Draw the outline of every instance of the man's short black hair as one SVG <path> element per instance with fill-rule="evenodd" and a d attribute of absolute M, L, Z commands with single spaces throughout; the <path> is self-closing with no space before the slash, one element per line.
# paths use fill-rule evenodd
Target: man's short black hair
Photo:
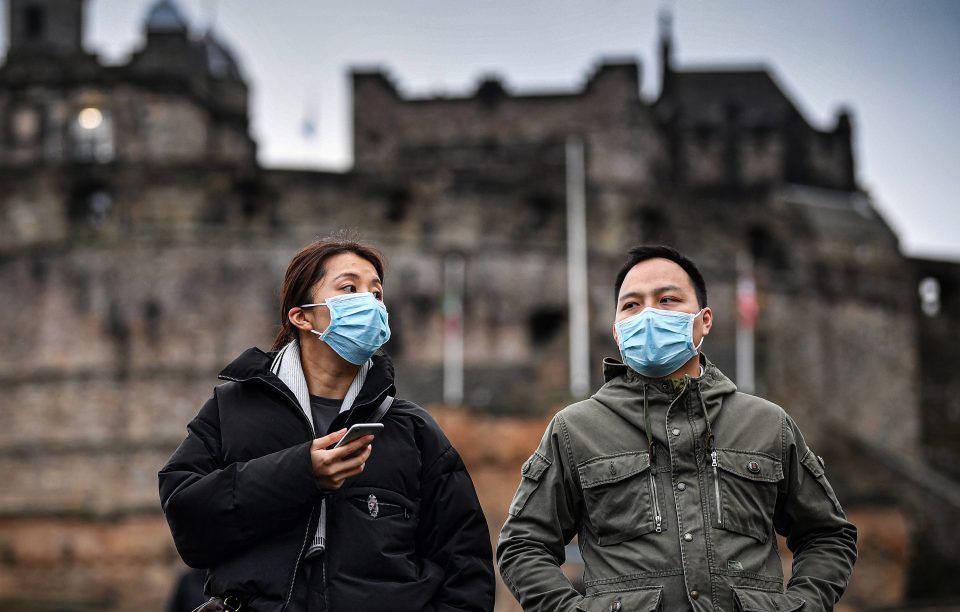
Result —
<path fill-rule="evenodd" d="M 650 259 L 661 258 L 669 260 L 680 266 L 688 275 L 693 285 L 700 308 L 707 307 L 707 294 L 705 281 L 699 270 L 692 261 L 672 247 L 662 245 L 650 246 L 644 245 L 632 248 L 629 252 L 629 258 L 620 270 L 616 278 L 614 298 L 616 303 L 619 297 L 619 293 L 625 278 L 629 271 L 637 264 Z"/>

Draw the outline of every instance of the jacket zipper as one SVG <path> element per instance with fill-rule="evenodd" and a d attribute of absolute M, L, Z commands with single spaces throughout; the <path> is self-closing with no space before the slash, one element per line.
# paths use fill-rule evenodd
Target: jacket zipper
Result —
<path fill-rule="evenodd" d="M 716 511 L 718 526 L 723 527 L 723 520 L 721 504 L 720 489 L 720 483 L 718 473 L 718 453 L 714 449 L 711 453 L 714 482 L 716 507 Z"/>
<path fill-rule="evenodd" d="M 297 557 L 287 595 L 281 610 L 283 612 L 288 606 L 291 600 L 295 585 L 298 570 L 308 543 L 310 539 L 311 532 L 310 528 L 315 509 L 315 506 L 311 506 L 311 511 L 309 515 L 302 545 Z M 262 377 L 255 377 L 279 393 L 290 406 L 295 408 L 295 412 L 297 413 L 304 424 L 309 434 L 311 442 L 316 434 L 314 429 L 304 413 L 302 407 L 295 403 L 281 390 Z M 242 382 L 237 379 L 221 375 L 221 378 L 238 382 Z M 323 569 L 323 573 L 325 577 L 325 558 L 321 562 Z"/>
<path fill-rule="evenodd" d="M 658 493 L 653 469 L 651 466 L 650 471 L 650 481 L 651 493 L 653 498 L 655 515 L 655 529 L 656 533 L 662 533 L 662 517 L 658 497 Z"/>
<path fill-rule="evenodd" d="M 310 539 L 310 528 L 315 508 L 311 507 L 311 512 L 308 520 L 303 542 L 296 561 L 290 586 L 285 600 L 280 612 L 283 612 L 288 606 L 291 600 L 295 585 L 296 576 L 305 550 Z M 322 562 L 324 569 L 324 576 L 325 574 L 325 562 Z"/>
<path fill-rule="evenodd" d="M 388 508 L 392 508 L 397 510 L 396 514 L 391 516 L 400 516 L 400 512 L 402 509 L 402 516 L 405 520 L 410 518 L 410 512 L 407 507 L 403 505 L 377 501 L 377 505 L 383 507 Z M 366 503 L 365 499 L 358 497 L 353 497 L 354 501 Z"/>
<path fill-rule="evenodd" d="M 402 510 L 402 514 L 404 519 L 408 519 L 409 517 L 408 509 L 404 506 L 396 504 L 389 503 L 377 502 L 382 506 L 399 509 Z"/>
<path fill-rule="evenodd" d="M 292 597 L 297 574 L 306 546 L 310 539 L 310 527 L 315 509 L 312 505 L 305 533 L 303 543 L 297 557 L 287 596 L 281 611 L 286 610 Z M 317 434 L 300 406 L 296 404 L 282 391 L 263 377 L 257 376 L 255 378 L 277 391 L 290 406 L 294 408 L 309 432 L 311 441 Z M 326 555 L 322 555 L 321 568 L 324 586 L 324 599 L 325 607 L 329 610 L 329 603 L 327 599 L 328 590 L 326 588 Z M 242 382 L 241 380 L 221 374 L 220 378 L 236 382 Z M 387 390 L 379 395 L 384 395 L 389 391 Z"/>

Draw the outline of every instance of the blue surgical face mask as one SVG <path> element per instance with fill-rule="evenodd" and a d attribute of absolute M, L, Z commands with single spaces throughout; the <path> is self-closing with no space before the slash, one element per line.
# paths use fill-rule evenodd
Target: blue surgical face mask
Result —
<path fill-rule="evenodd" d="M 641 312 L 616 323 L 620 351 L 625 363 L 639 373 L 652 378 L 662 378 L 676 371 L 693 357 L 697 355 L 704 338 L 695 346 L 693 340 L 693 327 L 695 319 L 703 313 L 703 309 L 695 314 L 651 308 L 646 308 Z"/>
<path fill-rule="evenodd" d="M 324 332 L 310 331 L 316 335 L 345 360 L 356 365 L 362 365 L 384 344 L 389 340 L 391 334 L 388 322 L 388 315 L 385 305 L 374 297 L 371 292 L 340 295 L 328 298 L 321 303 L 301 305 L 302 308 L 325 306 L 330 310 L 330 324 Z"/>

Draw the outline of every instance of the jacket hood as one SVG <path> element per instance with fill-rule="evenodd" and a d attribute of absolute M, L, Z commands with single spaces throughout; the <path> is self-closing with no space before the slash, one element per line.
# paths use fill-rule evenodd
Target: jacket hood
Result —
<path fill-rule="evenodd" d="M 255 379 L 260 379 L 283 391 L 297 403 L 293 393 L 270 369 L 277 352 L 265 352 L 255 346 L 245 351 L 219 373 L 218 377 L 225 380 L 243 382 Z M 397 395 L 394 383 L 394 368 L 390 358 L 384 351 L 378 351 L 372 358 L 372 364 L 359 394 L 354 402 L 354 407 L 365 406 L 372 403 L 385 395 Z"/>
<path fill-rule="evenodd" d="M 643 428 L 643 404 L 645 393 L 650 408 L 654 410 L 663 409 L 676 397 L 673 382 L 667 378 L 652 378 L 644 376 L 618 360 L 606 357 L 603 362 L 603 370 L 605 383 L 592 397 L 597 401 L 637 427 Z M 704 373 L 698 377 L 685 376 L 686 392 L 699 390 L 707 413 L 712 418 L 715 412 L 721 408 L 724 398 L 736 392 L 736 385 L 701 353 L 700 362 L 704 369 Z"/>

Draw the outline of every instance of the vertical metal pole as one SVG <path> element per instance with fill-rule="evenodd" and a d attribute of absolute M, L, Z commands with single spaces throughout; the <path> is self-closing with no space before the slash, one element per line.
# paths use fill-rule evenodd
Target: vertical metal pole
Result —
<path fill-rule="evenodd" d="M 462 404 L 464 396 L 464 336 L 463 313 L 463 297 L 465 285 L 465 258 L 459 254 L 453 253 L 447 255 L 444 260 L 443 343 L 443 395 L 445 404 Z"/>
<path fill-rule="evenodd" d="M 585 156 L 583 140 L 577 136 L 568 136 L 566 144 L 567 237 L 568 288 L 570 343 L 570 393 L 576 397 L 586 396 L 590 391 L 589 368 L 589 325 L 587 271 L 587 245 L 585 175 Z"/>
<path fill-rule="evenodd" d="M 736 381 L 739 390 L 745 393 L 755 393 L 755 365 L 754 344 L 755 328 L 757 313 L 757 300 L 752 258 L 746 252 L 740 252 L 737 257 L 737 292 L 736 363 Z"/>

